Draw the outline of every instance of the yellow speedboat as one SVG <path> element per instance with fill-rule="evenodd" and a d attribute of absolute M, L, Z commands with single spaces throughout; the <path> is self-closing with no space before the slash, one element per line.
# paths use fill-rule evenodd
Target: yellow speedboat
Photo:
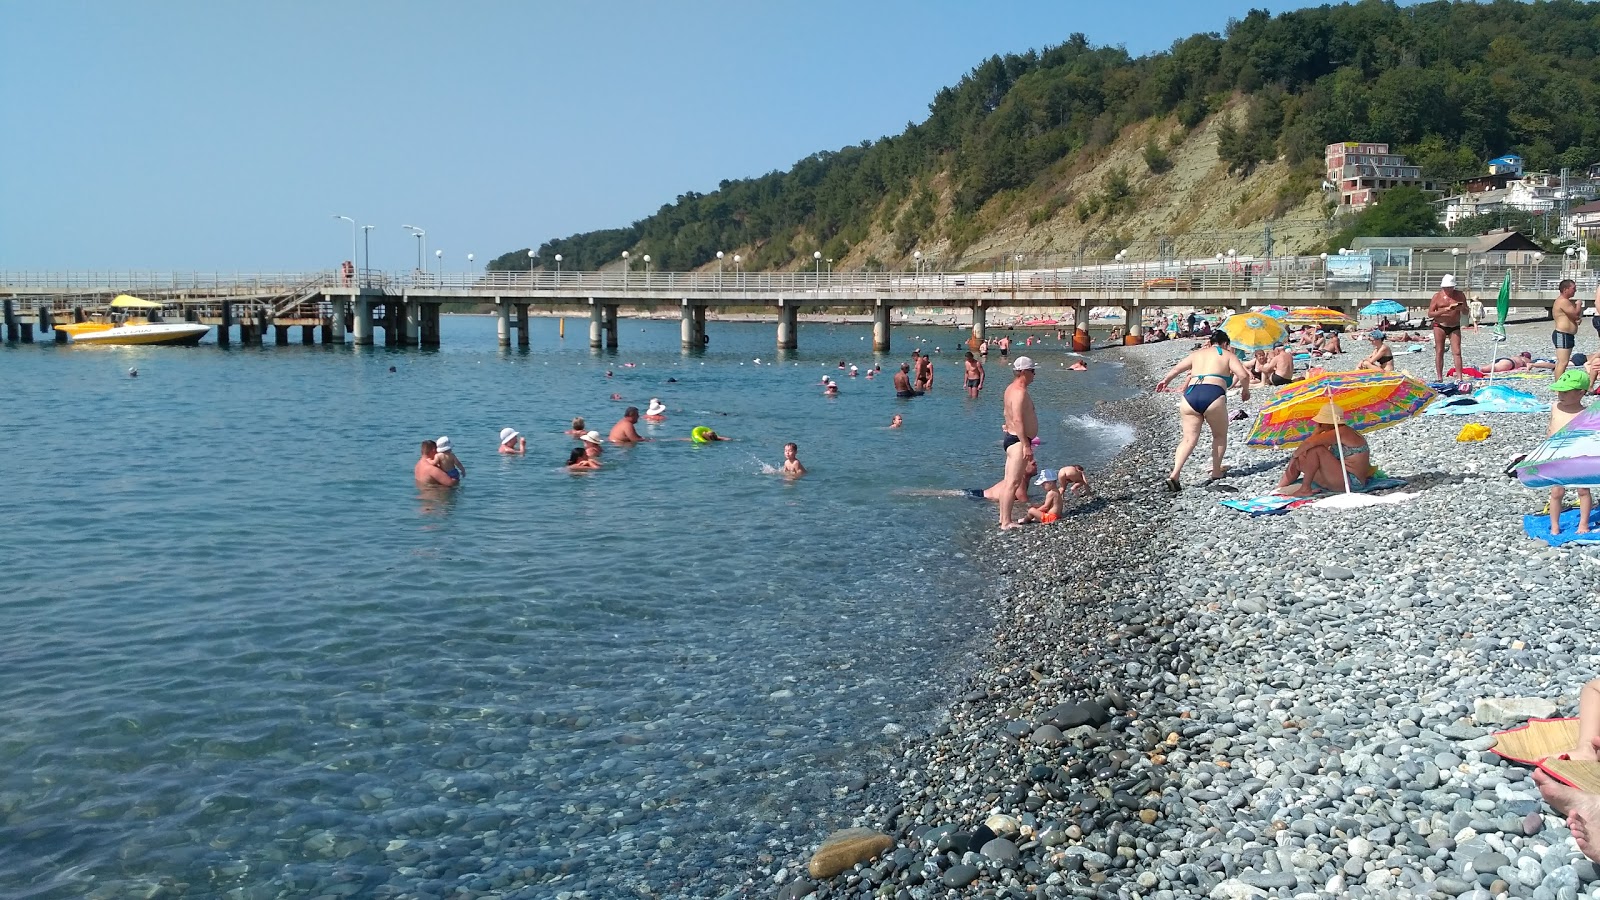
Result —
<path fill-rule="evenodd" d="M 54 327 L 70 336 L 73 343 L 109 345 L 195 345 L 209 332 L 211 326 L 185 322 L 168 323 L 162 322 L 153 323 L 143 316 L 130 316 L 121 324 L 105 321 L 59 324 Z M 162 304 L 124 294 L 116 297 L 110 305 L 115 308 L 148 310 L 161 308 Z"/>

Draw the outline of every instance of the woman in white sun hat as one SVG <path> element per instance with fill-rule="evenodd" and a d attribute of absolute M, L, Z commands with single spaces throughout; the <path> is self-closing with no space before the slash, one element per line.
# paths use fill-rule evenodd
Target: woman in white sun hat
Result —
<path fill-rule="evenodd" d="M 503 454 L 514 454 L 519 455 L 525 453 L 526 445 L 524 437 L 518 432 L 507 426 L 500 431 L 500 439 L 499 452 Z"/>

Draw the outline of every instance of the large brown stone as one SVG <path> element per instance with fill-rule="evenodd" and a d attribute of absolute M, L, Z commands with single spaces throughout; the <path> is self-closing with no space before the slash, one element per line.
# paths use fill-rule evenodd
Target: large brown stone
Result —
<path fill-rule="evenodd" d="M 837 831 L 829 835 L 810 861 L 809 870 L 813 878 L 831 878 L 859 863 L 869 861 L 894 845 L 894 840 L 890 836 L 865 828 L 852 828 Z"/>

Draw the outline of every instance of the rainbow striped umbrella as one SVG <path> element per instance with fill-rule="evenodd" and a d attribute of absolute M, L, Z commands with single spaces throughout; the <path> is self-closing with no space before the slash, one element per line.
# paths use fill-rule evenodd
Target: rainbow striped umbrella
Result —
<path fill-rule="evenodd" d="M 1416 415 L 1439 395 L 1425 383 L 1402 373 L 1374 372 L 1345 372 L 1324 374 L 1289 386 L 1277 399 L 1263 408 L 1247 441 L 1248 445 L 1263 448 L 1291 448 L 1297 446 L 1315 431 L 1314 415 L 1331 400 L 1343 411 L 1346 425 L 1360 433 L 1382 429 Z"/>
<path fill-rule="evenodd" d="M 1600 487 L 1600 406 L 1579 413 L 1566 425 L 1533 450 L 1515 469 L 1517 477 L 1528 487 L 1537 488 L 1557 485 L 1570 486 Z"/>
<path fill-rule="evenodd" d="M 1252 312 L 1229 315 L 1220 328 L 1229 335 L 1233 349 L 1248 353 L 1271 348 L 1284 338 L 1284 328 L 1280 321 L 1272 317 Z"/>

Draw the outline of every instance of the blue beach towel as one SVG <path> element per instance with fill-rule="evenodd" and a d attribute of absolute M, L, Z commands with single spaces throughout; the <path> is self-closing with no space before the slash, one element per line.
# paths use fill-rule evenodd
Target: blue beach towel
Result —
<path fill-rule="evenodd" d="M 1277 515 L 1286 513 L 1297 506 L 1310 502 L 1313 498 L 1269 494 L 1258 497 L 1232 498 L 1219 501 L 1223 506 L 1247 513 L 1252 516 Z"/>
<path fill-rule="evenodd" d="M 1550 405 L 1540 401 L 1531 393 L 1504 386 L 1495 385 L 1480 389 L 1474 395 L 1445 402 L 1431 404 L 1422 412 L 1423 416 L 1472 415 L 1491 413 L 1527 413 L 1548 411 Z"/>
<path fill-rule="evenodd" d="M 1523 520 L 1524 531 L 1530 537 L 1543 541 L 1552 546 L 1559 546 L 1571 543 L 1600 543 L 1600 531 L 1583 534 L 1576 533 L 1580 512 L 1576 509 L 1566 509 L 1559 517 L 1561 533 L 1557 535 L 1550 535 L 1548 514 L 1524 515 Z M 1590 521 L 1590 528 L 1600 528 L 1600 508 L 1591 512 Z"/>

